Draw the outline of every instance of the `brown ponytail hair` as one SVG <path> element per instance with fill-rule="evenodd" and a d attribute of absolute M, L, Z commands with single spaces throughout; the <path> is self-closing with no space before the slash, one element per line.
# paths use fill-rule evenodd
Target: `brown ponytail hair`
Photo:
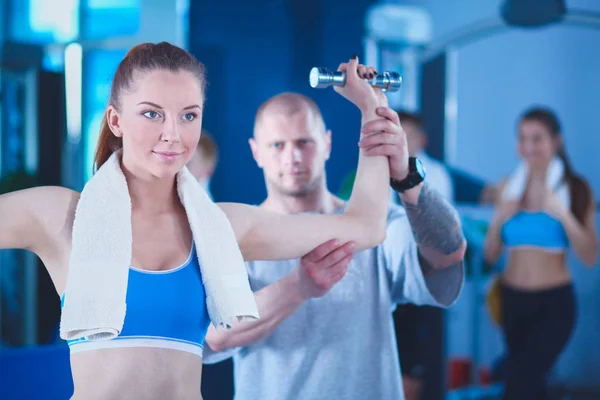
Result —
<path fill-rule="evenodd" d="M 117 68 L 112 82 L 110 96 L 108 104 L 120 110 L 120 97 L 124 90 L 132 90 L 134 79 L 141 73 L 145 73 L 157 70 L 164 70 L 176 73 L 182 71 L 190 72 L 197 78 L 204 95 L 206 86 L 205 69 L 204 65 L 183 49 L 166 42 L 162 42 L 157 44 L 145 43 L 133 47 L 126 55 Z M 122 139 L 113 134 L 108 124 L 106 111 L 102 119 L 98 142 L 95 155 L 94 164 L 95 170 L 99 169 L 110 157 L 112 153 L 122 148 Z"/>
<path fill-rule="evenodd" d="M 569 186 L 571 201 L 571 211 L 580 223 L 584 223 L 586 215 L 591 205 L 591 189 L 585 180 L 580 176 L 576 174 L 569 160 L 563 143 L 561 147 L 557 150 L 557 156 L 564 162 L 564 180 Z M 535 121 L 544 125 L 554 139 L 558 139 L 561 135 L 561 128 L 560 123 L 556 115 L 551 110 L 546 108 L 536 107 L 526 111 L 521 118 L 521 122 L 526 121 Z"/>

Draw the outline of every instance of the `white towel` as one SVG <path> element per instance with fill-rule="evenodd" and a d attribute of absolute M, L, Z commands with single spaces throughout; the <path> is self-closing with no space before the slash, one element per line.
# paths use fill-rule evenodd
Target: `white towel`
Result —
<path fill-rule="evenodd" d="M 83 337 L 89 340 L 112 339 L 119 335 L 122 329 L 126 311 L 126 298 L 128 275 L 132 254 L 131 201 L 125 177 L 120 166 L 119 154 L 114 153 L 85 186 L 77 206 L 72 236 L 72 248 L 60 328 L 61 338 L 69 340 Z M 217 329 L 229 328 L 233 320 L 243 321 L 258 319 L 258 311 L 254 296 L 250 288 L 246 267 L 229 220 L 219 206 L 213 203 L 186 167 L 177 176 L 177 190 L 190 224 L 198 256 L 206 294 L 206 303 L 211 320 Z"/>
<path fill-rule="evenodd" d="M 563 161 L 558 157 L 554 157 L 549 164 L 546 174 L 546 185 L 547 189 L 554 192 L 563 206 L 570 209 L 570 193 L 569 188 L 564 179 L 564 175 L 565 169 Z M 522 161 L 509 177 L 504 187 L 502 195 L 503 200 L 518 200 L 522 198 L 528 182 L 529 176 L 529 168 L 526 162 Z"/>

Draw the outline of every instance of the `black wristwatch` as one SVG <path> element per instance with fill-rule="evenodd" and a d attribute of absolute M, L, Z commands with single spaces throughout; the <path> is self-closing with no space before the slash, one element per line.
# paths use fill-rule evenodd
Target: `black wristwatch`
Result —
<path fill-rule="evenodd" d="M 401 181 L 398 181 L 392 178 L 390 180 L 390 184 L 392 188 L 397 192 L 402 193 L 408 190 L 413 188 L 419 184 L 424 181 L 426 175 L 425 170 L 421 162 L 418 158 L 414 157 L 409 157 L 409 171 L 407 177 Z"/>

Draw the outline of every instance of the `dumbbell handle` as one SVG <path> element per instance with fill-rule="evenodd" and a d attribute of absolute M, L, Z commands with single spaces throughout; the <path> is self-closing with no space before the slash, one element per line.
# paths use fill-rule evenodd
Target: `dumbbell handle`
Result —
<path fill-rule="evenodd" d="M 346 77 L 344 72 L 334 72 L 322 67 L 313 67 L 310 72 L 309 78 L 309 82 L 312 88 L 325 88 L 331 86 L 344 86 L 346 81 Z M 386 71 L 367 81 L 373 86 L 378 87 L 384 91 L 394 92 L 400 89 L 402 82 L 401 76 L 396 72 L 392 72 Z"/>

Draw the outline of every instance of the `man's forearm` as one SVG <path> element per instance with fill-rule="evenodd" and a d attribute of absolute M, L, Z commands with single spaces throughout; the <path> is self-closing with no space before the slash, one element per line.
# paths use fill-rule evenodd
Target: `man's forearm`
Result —
<path fill-rule="evenodd" d="M 256 321 L 240 323 L 235 323 L 232 328 L 225 331 L 218 331 L 211 325 L 206 337 L 206 342 L 212 350 L 216 352 L 235 347 L 246 346 L 268 336 L 277 328 L 279 324 L 297 310 L 304 301 L 302 294 L 298 292 L 297 287 L 293 281 L 293 274 L 291 274 L 256 292 L 255 297 L 259 311 L 260 319 Z"/>
<path fill-rule="evenodd" d="M 404 193 L 400 196 L 407 213 L 415 239 L 422 257 L 428 262 L 429 266 L 424 266 L 425 268 L 430 267 L 434 269 L 448 267 L 462 262 L 466 248 L 466 241 L 463 234 L 458 213 L 443 197 L 436 192 L 429 189 L 425 183 Z"/>

